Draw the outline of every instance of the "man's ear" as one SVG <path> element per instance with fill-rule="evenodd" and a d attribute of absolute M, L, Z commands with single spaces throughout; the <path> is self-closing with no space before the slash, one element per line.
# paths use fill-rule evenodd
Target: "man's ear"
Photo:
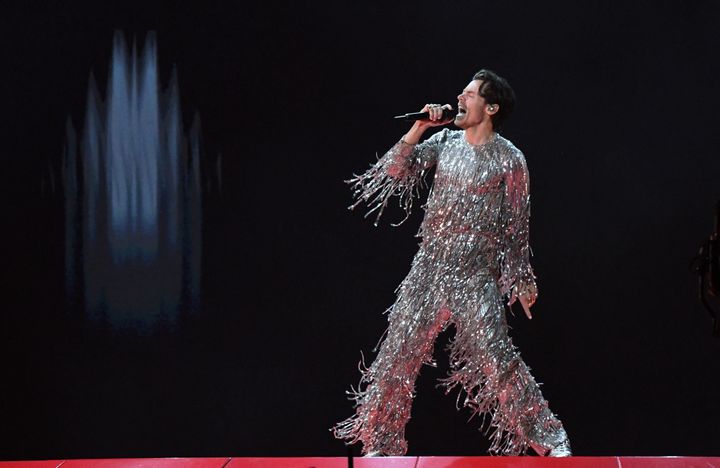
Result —
<path fill-rule="evenodd" d="M 493 115 L 499 111 L 499 107 L 501 107 L 497 104 L 488 104 L 485 109 L 488 115 Z"/>

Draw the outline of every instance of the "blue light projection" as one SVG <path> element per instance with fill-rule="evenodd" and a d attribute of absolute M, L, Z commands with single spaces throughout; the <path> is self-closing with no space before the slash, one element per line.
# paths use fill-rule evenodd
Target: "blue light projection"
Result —
<path fill-rule="evenodd" d="M 200 126 L 196 115 L 187 136 L 183 131 L 177 76 L 175 70 L 166 89 L 161 92 L 158 73 L 156 39 L 153 33 L 148 34 L 140 57 L 135 44 L 129 53 L 123 34 L 118 31 L 115 35 L 105 103 L 101 98 L 94 80 L 90 78 L 84 125 L 79 143 L 71 124 L 67 127 L 67 141 L 63 161 L 66 237 L 66 283 L 69 297 L 80 302 L 89 316 L 119 327 L 143 328 L 164 321 L 173 321 L 181 307 L 196 305 L 199 295 L 201 251 Z"/>

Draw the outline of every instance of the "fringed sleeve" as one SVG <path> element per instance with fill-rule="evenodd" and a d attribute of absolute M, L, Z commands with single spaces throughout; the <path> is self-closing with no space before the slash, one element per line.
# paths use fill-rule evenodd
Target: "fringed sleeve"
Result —
<path fill-rule="evenodd" d="M 405 211 L 405 218 L 392 226 L 398 226 L 408 219 L 412 209 L 413 201 L 423 184 L 425 170 L 430 168 L 436 163 L 440 147 L 448 131 L 444 130 L 435 134 L 425 141 L 416 145 L 407 144 L 402 139 L 397 143 L 382 157 L 364 173 L 360 175 L 354 174 L 352 179 L 346 181 L 352 187 L 355 203 L 348 208 L 353 209 L 364 202 L 370 208 L 365 217 L 377 211 L 374 224 L 377 225 L 391 197 L 395 195 L 399 197 L 399 204 Z"/>
<path fill-rule="evenodd" d="M 505 190 L 502 211 L 506 228 L 504 247 L 502 254 L 500 285 L 501 292 L 509 297 L 511 303 L 520 295 L 526 296 L 531 304 L 535 301 L 537 294 L 536 278 L 530 265 L 529 226 L 530 211 L 529 176 L 524 156 L 518 151 L 511 156 L 505 179 Z"/>

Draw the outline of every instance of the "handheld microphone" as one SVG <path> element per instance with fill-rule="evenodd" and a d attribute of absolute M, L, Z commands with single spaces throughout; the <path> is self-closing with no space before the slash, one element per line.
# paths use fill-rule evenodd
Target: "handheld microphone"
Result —
<path fill-rule="evenodd" d="M 429 118 L 429 112 L 416 112 L 414 113 L 409 113 L 401 115 L 395 116 L 394 119 L 398 120 L 413 121 L 420 120 L 424 120 Z M 445 120 L 453 118 L 457 115 L 457 110 L 451 109 L 443 108 L 442 119 L 440 120 Z"/>

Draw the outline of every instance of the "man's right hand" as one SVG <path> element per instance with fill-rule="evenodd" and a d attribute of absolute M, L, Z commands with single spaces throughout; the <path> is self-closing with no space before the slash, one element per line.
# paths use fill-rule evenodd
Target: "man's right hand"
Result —
<path fill-rule="evenodd" d="M 429 119 L 417 120 L 411 128 L 403 138 L 403 142 L 410 144 L 417 144 L 425 130 L 431 127 L 446 125 L 452 122 L 455 118 L 442 119 L 443 109 L 452 109 L 452 106 L 448 104 L 442 106 L 438 104 L 426 104 L 420 112 L 429 112 Z"/>
<path fill-rule="evenodd" d="M 429 118 L 424 120 L 418 121 L 424 123 L 428 127 L 432 127 L 446 125 L 450 123 L 454 120 L 454 117 L 443 119 L 443 110 L 447 109 L 452 111 L 452 106 L 448 104 L 443 105 L 435 104 L 426 104 L 420 112 L 429 112 Z"/>

